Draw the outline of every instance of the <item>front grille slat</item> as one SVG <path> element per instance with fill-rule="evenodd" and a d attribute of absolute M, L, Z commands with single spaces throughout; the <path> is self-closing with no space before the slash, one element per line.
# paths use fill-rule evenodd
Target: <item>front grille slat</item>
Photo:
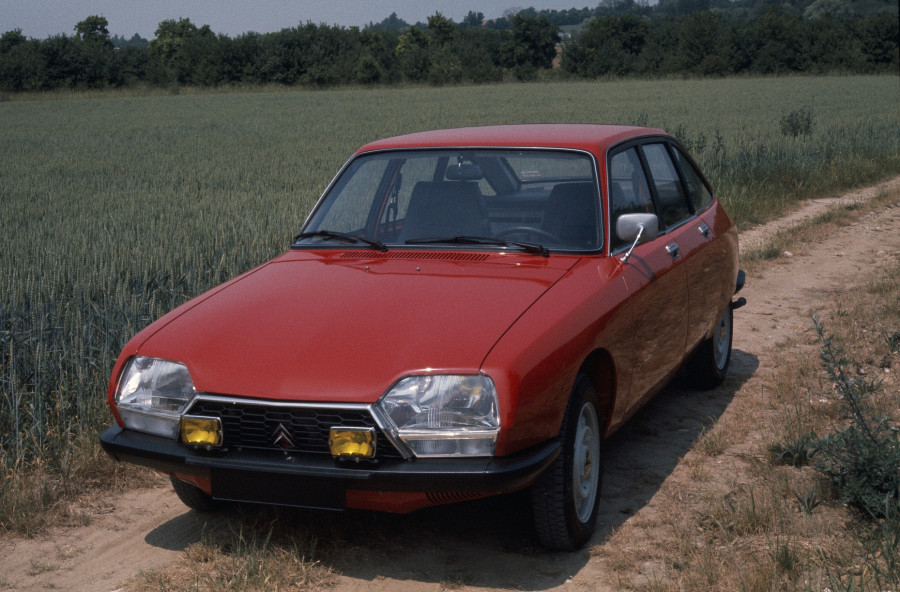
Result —
<path fill-rule="evenodd" d="M 262 404 L 246 401 L 200 396 L 188 409 L 187 414 L 196 416 L 217 417 L 221 419 L 224 434 L 223 445 L 229 448 L 252 449 L 285 453 L 330 455 L 328 440 L 330 428 L 337 426 L 348 427 L 374 428 L 376 435 L 376 459 L 398 459 L 403 458 L 382 432 L 368 408 L 334 408 L 309 405 L 294 405 Z"/>

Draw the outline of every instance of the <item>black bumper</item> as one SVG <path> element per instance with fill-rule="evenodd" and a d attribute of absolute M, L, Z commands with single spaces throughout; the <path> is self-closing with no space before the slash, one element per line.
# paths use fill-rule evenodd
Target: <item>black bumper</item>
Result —
<path fill-rule="evenodd" d="M 220 454 L 187 448 L 170 439 L 145 434 L 113 426 L 102 433 L 100 439 L 103 449 L 116 460 L 141 465 L 168 473 L 177 473 L 211 478 L 213 498 L 287 505 L 335 509 L 344 509 L 346 490 L 369 490 L 389 492 L 460 493 L 501 493 L 515 491 L 528 485 L 553 462 L 560 452 L 560 443 L 551 441 L 508 457 L 386 460 L 377 464 L 336 462 L 330 456 L 277 454 L 243 450 Z"/>

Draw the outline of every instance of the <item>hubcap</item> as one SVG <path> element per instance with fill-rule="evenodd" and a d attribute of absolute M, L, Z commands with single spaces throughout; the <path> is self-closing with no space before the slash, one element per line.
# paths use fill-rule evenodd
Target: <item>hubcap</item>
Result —
<path fill-rule="evenodd" d="M 713 340 L 715 362 L 718 369 L 723 369 L 727 363 L 729 352 L 730 339 L 732 326 L 731 327 L 732 318 L 727 309 L 720 318 L 717 325 Z"/>
<path fill-rule="evenodd" d="M 599 442 L 600 434 L 596 411 L 591 403 L 585 403 L 582 407 L 578 420 L 575 436 L 572 467 L 574 506 L 579 519 L 583 523 L 590 519 L 597 494 L 599 478 Z"/>

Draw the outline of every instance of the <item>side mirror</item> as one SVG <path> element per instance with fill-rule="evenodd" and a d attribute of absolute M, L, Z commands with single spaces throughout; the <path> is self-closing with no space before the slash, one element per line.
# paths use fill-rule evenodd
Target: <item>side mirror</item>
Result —
<path fill-rule="evenodd" d="M 632 214 L 624 214 L 619 217 L 616 223 L 616 234 L 620 241 L 632 243 L 626 254 L 622 258 L 622 262 L 627 262 L 631 255 L 633 250 L 638 244 L 652 240 L 657 237 L 659 230 L 659 223 L 658 218 L 655 214 L 641 213 L 634 213 Z"/>

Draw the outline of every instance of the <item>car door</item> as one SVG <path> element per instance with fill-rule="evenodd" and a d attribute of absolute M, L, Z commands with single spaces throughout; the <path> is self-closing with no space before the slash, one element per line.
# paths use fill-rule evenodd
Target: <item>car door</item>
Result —
<path fill-rule="evenodd" d="M 632 380 L 627 398 L 629 415 L 643 398 L 660 387 L 682 360 L 685 346 L 688 305 L 687 278 L 683 260 L 671 251 L 672 237 L 665 229 L 657 238 L 637 246 L 623 266 L 622 272 L 628 291 L 633 313 L 633 328 L 632 335 L 634 351 Z M 647 170 L 648 164 L 639 146 L 633 145 L 611 154 L 608 169 L 609 177 L 610 231 L 612 254 L 619 255 L 630 246 L 617 239 L 614 232 L 617 218 L 624 213 L 659 213 Z"/>
<path fill-rule="evenodd" d="M 714 284 L 716 275 L 708 268 L 716 263 L 709 246 L 712 232 L 708 225 L 694 214 L 693 205 L 689 202 L 686 187 L 672 157 L 672 145 L 666 142 L 646 143 L 642 148 L 648 165 L 654 191 L 660 210 L 661 226 L 668 228 L 669 238 L 667 245 L 672 255 L 684 265 L 688 298 L 688 307 L 686 311 L 686 328 L 685 345 L 682 351 L 682 356 L 704 337 L 718 315 L 711 313 L 710 306 L 718 302 L 719 295 Z"/>
<path fill-rule="evenodd" d="M 714 211 L 711 207 L 714 202 L 712 193 L 702 176 L 688 157 L 678 146 L 671 144 L 669 148 L 682 179 L 682 183 L 695 216 L 687 222 L 684 241 L 689 300 L 690 304 L 688 320 L 687 340 L 688 350 L 692 349 L 705 338 L 721 312 L 719 308 L 726 297 L 723 293 L 721 283 L 721 267 L 725 258 L 724 244 L 718 239 L 713 221 Z"/>

